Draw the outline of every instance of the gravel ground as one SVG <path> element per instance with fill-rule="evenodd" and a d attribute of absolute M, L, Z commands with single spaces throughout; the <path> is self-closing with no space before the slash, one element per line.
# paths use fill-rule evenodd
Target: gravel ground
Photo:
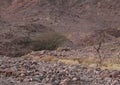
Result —
<path fill-rule="evenodd" d="M 81 65 L 67 65 L 60 63 L 52 63 L 48 62 L 48 63 L 43 62 L 39 62 L 31 60 L 30 59 L 26 60 L 22 58 L 15 58 L 5 57 L 1 57 L 0 60 L 0 80 L 0 85 L 120 85 L 120 73 L 119 71 L 115 71 L 103 70 L 99 69 L 87 68 Z"/>

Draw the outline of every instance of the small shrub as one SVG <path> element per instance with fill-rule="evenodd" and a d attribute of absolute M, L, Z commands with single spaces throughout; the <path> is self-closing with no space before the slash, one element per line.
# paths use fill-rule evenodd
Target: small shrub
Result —
<path fill-rule="evenodd" d="M 66 42 L 66 38 L 62 35 L 61 35 L 58 33 L 52 32 L 48 32 L 50 33 L 44 33 L 38 36 L 33 38 L 32 40 L 31 38 L 31 44 L 33 48 L 33 50 L 37 51 L 38 50 L 53 50 L 60 46 L 63 42 L 64 43 L 65 40 Z"/>
<path fill-rule="evenodd" d="M 96 43 L 98 44 L 93 46 L 95 51 L 96 51 L 98 58 L 99 62 L 98 60 L 98 66 L 102 66 L 103 63 L 105 58 L 104 53 L 105 52 L 101 49 L 103 46 L 104 41 L 105 43 L 105 33 L 106 35 L 105 31 L 101 31 L 101 30 L 97 32 L 98 34 L 95 40 L 94 39 L 94 43 L 98 42 Z"/>

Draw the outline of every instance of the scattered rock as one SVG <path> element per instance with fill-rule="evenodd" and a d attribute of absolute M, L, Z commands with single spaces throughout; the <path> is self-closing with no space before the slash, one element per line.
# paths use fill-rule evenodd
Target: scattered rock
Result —
<path fill-rule="evenodd" d="M 119 71 L 115 71 L 103 70 L 99 68 L 96 69 L 92 68 L 88 68 L 81 65 L 66 65 L 62 63 L 58 63 L 46 62 L 33 61 L 32 59 L 25 60 L 24 58 L 10 58 L 8 63 L 6 57 L 2 58 L 1 59 L 4 65 L 1 65 L 0 68 L 0 73 L 1 78 L 5 78 L 6 82 L 9 82 L 6 84 L 2 84 L 4 83 L 0 81 L 1 84 L 0 85 L 17 85 L 18 81 L 19 83 L 30 83 L 36 82 L 36 84 L 37 85 L 110 85 L 112 83 L 114 85 L 119 85 L 120 81 L 119 82 L 120 76 Z M 26 84 L 24 85 L 29 85 L 30 84 Z M 31 84 L 34 85 L 36 85 L 35 84 Z M 23 85 L 25 84 L 21 84 Z"/>

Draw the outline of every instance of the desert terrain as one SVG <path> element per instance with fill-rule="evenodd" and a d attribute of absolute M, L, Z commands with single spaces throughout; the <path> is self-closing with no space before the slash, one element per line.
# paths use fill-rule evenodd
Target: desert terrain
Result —
<path fill-rule="evenodd" d="M 120 85 L 120 0 L 0 0 L 0 85 Z"/>

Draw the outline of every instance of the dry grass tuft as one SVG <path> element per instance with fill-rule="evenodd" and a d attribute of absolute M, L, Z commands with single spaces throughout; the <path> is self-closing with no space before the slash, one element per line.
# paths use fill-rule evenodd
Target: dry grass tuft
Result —
<path fill-rule="evenodd" d="M 111 58 L 107 59 L 106 60 L 103 64 L 102 68 L 105 69 L 118 70 L 120 70 L 120 58 L 116 57 Z"/>
<path fill-rule="evenodd" d="M 71 65 L 76 65 L 81 64 L 87 67 L 91 67 L 96 68 L 98 67 L 98 62 L 99 64 L 97 57 L 92 57 L 78 58 L 58 58 L 54 56 L 51 56 L 47 55 L 42 57 L 40 56 L 35 56 L 34 55 L 33 60 L 43 62 L 54 62 L 55 63 L 60 62 L 64 64 Z M 106 58 L 103 63 L 101 67 L 99 67 L 103 69 L 116 70 L 120 70 L 120 59 L 117 57 L 113 57 L 115 58 Z M 29 58 L 28 56 L 26 57 L 27 56 L 22 57 L 26 59 Z"/>
<path fill-rule="evenodd" d="M 59 59 L 59 61 L 57 61 L 68 65 L 75 65 L 79 64 L 79 61 L 78 60 L 66 59 Z"/>
<path fill-rule="evenodd" d="M 49 62 L 57 62 L 59 59 L 55 57 L 51 56 L 44 56 L 46 57 L 42 57 L 40 60 L 40 61 Z"/>

